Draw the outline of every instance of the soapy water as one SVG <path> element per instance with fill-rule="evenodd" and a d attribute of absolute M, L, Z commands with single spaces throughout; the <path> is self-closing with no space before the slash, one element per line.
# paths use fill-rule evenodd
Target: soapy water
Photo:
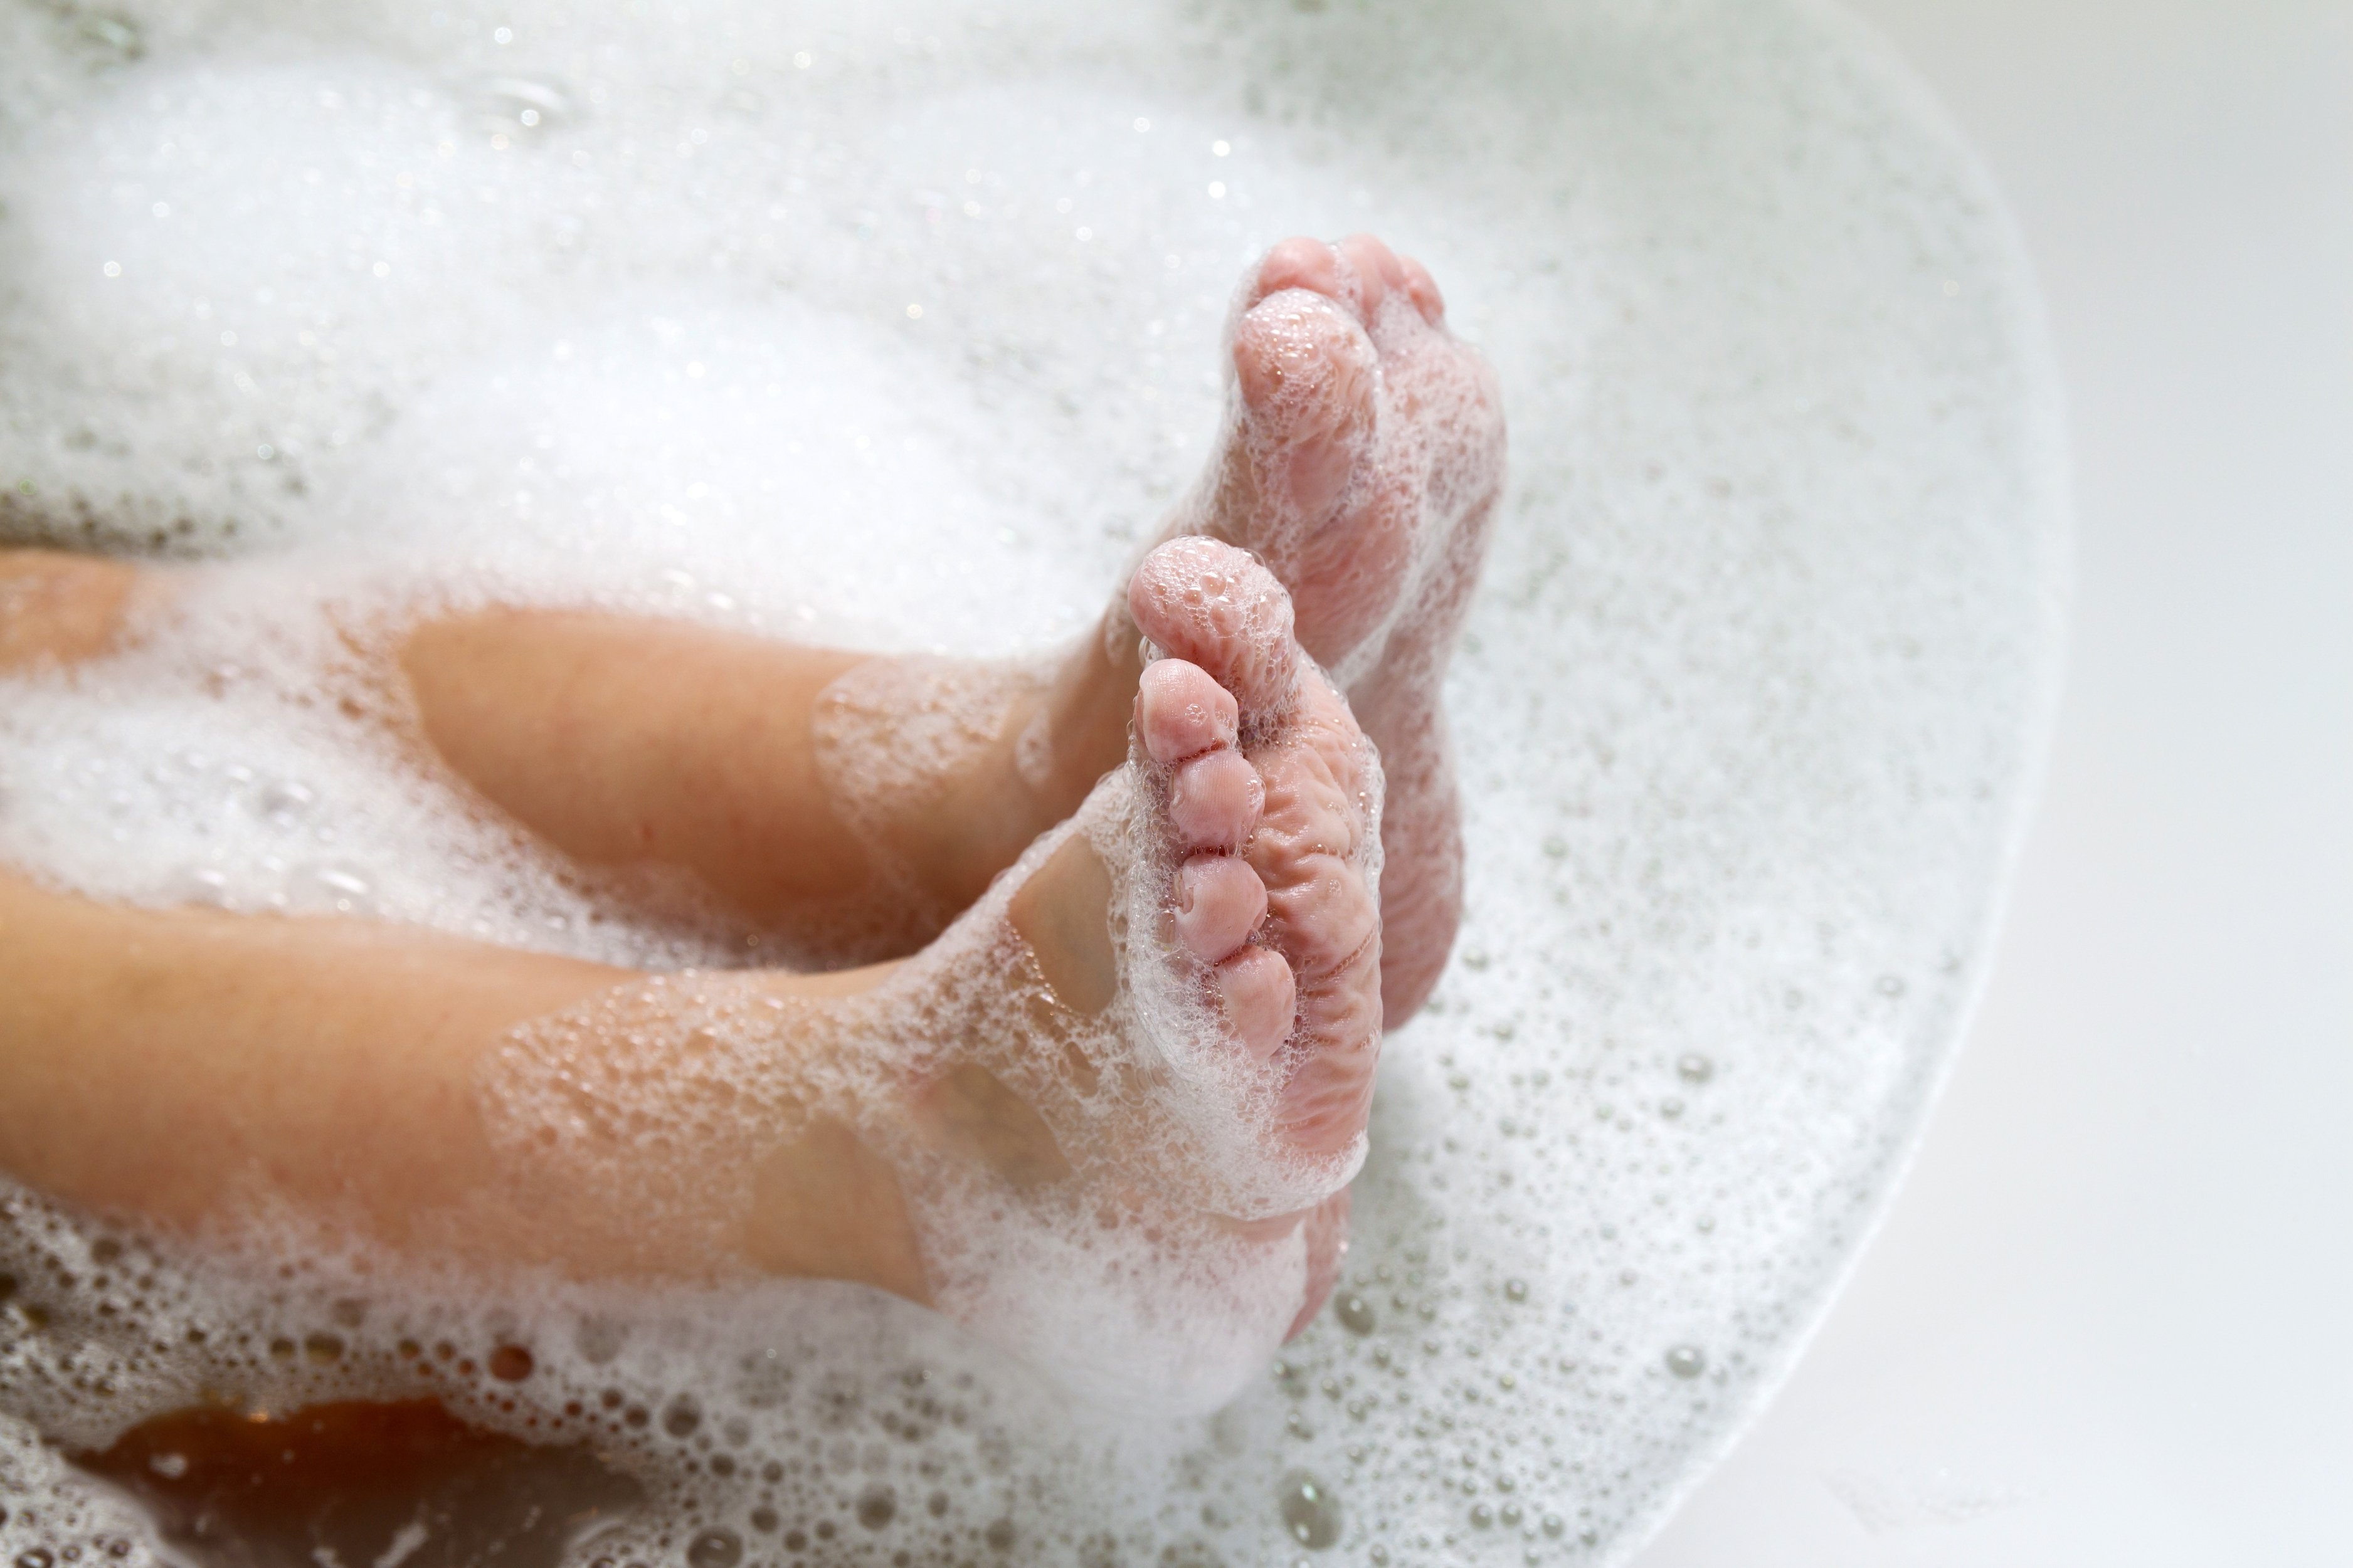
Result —
<path fill-rule="evenodd" d="M 1239 270 L 1283 234 L 1376 230 L 1427 262 L 1499 373 L 1514 426 L 1514 483 L 1448 695 L 1468 801 L 1469 918 L 1433 1005 L 1388 1040 L 1345 1274 L 1331 1305 L 1266 1376 L 1210 1417 L 1114 1418 L 934 1316 L 853 1288 L 797 1282 L 681 1296 L 546 1288 L 485 1303 L 478 1282 L 401 1279 L 327 1236 L 233 1259 L 111 1230 L 16 1192 L 0 1241 L 0 1553 L 155 1550 L 148 1524 L 63 1463 L 151 1415 L 221 1396 L 255 1410 L 430 1392 L 471 1423 L 539 1442 L 593 1441 L 649 1500 L 575 1552 L 583 1562 L 1576 1563 L 1623 1558 L 1772 1390 L 1876 1215 L 1924 1118 L 1972 997 L 2050 699 L 2064 500 L 2056 396 L 2021 258 L 1983 179 L 1896 68 L 1835 16 L 1779 5 L 634 5 L 593 17 L 556 6 L 108 5 L 0 2 L 0 535 L 240 563 L 195 582 L 184 622 L 81 682 L 12 682 L 0 718 L 0 857 L 108 897 L 354 913 L 662 970 L 742 962 L 741 932 L 683 893 L 650 917 L 646 889 L 587 879 L 416 774 L 362 707 L 337 626 L 485 596 L 588 602 L 845 646 L 1021 655 L 1077 633 L 1206 453 L 1218 415 L 1218 335 Z"/>

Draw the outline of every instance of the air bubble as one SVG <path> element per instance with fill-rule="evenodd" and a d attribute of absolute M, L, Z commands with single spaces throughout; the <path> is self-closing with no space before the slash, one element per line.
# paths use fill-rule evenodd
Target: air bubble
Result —
<path fill-rule="evenodd" d="M 1341 1528 L 1341 1512 L 1338 1500 L 1309 1472 L 1295 1470 L 1284 1476 L 1278 1491 L 1279 1512 L 1293 1540 L 1314 1551 L 1329 1547 L 1338 1540 Z"/>
<path fill-rule="evenodd" d="M 1713 1077 L 1714 1064 L 1710 1058 L 1703 1055 L 1693 1053 L 1681 1056 L 1676 1064 L 1677 1074 L 1686 1081 L 1695 1084 L 1706 1083 Z"/>
<path fill-rule="evenodd" d="M 257 805 L 262 816 L 279 826 L 290 826 L 307 814 L 316 802 L 317 796 L 310 787 L 298 781 L 280 779 L 265 785 L 257 796 Z"/>
<path fill-rule="evenodd" d="M 573 100 L 564 89 L 553 82 L 515 76 L 497 76 L 481 79 L 470 95 L 480 126 L 486 131 L 509 133 L 551 130 L 564 123 L 574 112 Z"/>
<path fill-rule="evenodd" d="M 1698 1376 L 1705 1370 L 1706 1361 L 1704 1352 L 1694 1345 L 1683 1344 L 1671 1348 L 1665 1354 L 1664 1364 L 1674 1376 L 1683 1379 L 1691 1379 Z"/>
<path fill-rule="evenodd" d="M 288 876 L 285 891 L 286 907 L 296 912 L 333 912 L 339 914 L 365 916 L 382 913 L 371 879 L 362 868 L 344 863 L 331 862 L 301 866 Z"/>
<path fill-rule="evenodd" d="M 1340 1297 L 1336 1309 L 1336 1315 L 1343 1326 L 1352 1333 L 1362 1336 L 1374 1332 L 1376 1319 L 1372 1307 L 1361 1297 L 1350 1292 Z"/>
<path fill-rule="evenodd" d="M 734 1568 L 743 1556 L 743 1542 L 732 1531 L 722 1529 L 710 1529 L 695 1536 L 687 1549 L 688 1568 Z"/>
<path fill-rule="evenodd" d="M 891 1524 L 896 1514 L 896 1492 L 889 1484 L 876 1483 L 864 1488 L 857 1500 L 856 1511 L 860 1523 L 870 1531 L 880 1531 Z"/>

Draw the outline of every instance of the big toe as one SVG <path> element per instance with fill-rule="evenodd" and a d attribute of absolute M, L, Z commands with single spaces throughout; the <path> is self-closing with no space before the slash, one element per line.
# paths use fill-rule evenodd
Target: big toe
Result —
<path fill-rule="evenodd" d="M 1243 728 L 1275 719 L 1289 709 L 1299 676 L 1291 598 L 1276 577 L 1246 551 L 1204 537 L 1187 536 L 1161 544 L 1147 556 L 1130 583 L 1129 609 L 1142 633 L 1170 658 L 1196 665 L 1235 699 Z"/>
<path fill-rule="evenodd" d="M 1289 508 L 1312 523 L 1326 516 L 1342 500 L 1376 430 L 1379 357 L 1365 328 L 1325 292 L 1287 288 L 1253 304 L 1234 325 L 1231 351 L 1242 412 L 1243 456 L 1256 495 Z"/>

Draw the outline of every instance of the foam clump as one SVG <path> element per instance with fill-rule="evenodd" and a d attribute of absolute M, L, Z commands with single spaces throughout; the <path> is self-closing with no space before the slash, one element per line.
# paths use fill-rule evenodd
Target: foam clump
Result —
<path fill-rule="evenodd" d="M 1330 1309 L 1214 1415 L 1101 1411 L 1054 1391 L 1130 1376 L 1207 1405 L 1286 1326 L 1229 1306 L 1288 1289 L 1296 1254 L 1139 1256 L 965 1190 L 933 1215 L 946 1300 L 997 1340 L 860 1287 L 723 1281 L 698 1291 L 594 1290 L 537 1275 L 426 1277 L 280 1215 L 244 1237 L 165 1243 L 8 1190 L 0 1244 L 0 1552 L 148 1560 L 154 1531 L 66 1462 L 156 1414 L 219 1397 L 253 1411 L 430 1394 L 469 1422 L 536 1444 L 593 1440 L 648 1498 L 575 1561 L 1252 1563 L 1306 1550 L 1373 1563 L 1584 1563 L 1621 1558 L 1776 1384 L 1901 1169 L 1972 997 L 2048 700 L 2064 493 L 2055 398 L 2022 259 L 1975 166 L 1876 50 L 1810 7 L 1709 4 L 1668 16 L 1596 4 L 1346 8 L 702 5 L 628 10 L 67 2 L 0 8 L 0 538 L 106 547 L 199 563 L 142 649 L 82 674 L 0 686 L 0 858 L 69 886 L 147 903 L 331 910 L 646 968 L 711 998 L 703 1068 L 607 1083 L 565 1030 L 628 1024 L 626 995 L 515 1044 L 506 1131 L 554 1126 L 586 1194 L 696 1212 L 708 1192 L 615 1194 L 596 1140 L 712 1129 L 696 1182 L 736 1184 L 725 1102 L 801 1116 L 862 1093 L 855 1062 L 785 1096 L 741 993 L 742 932 L 689 895 L 585 877 L 408 765 L 348 644 L 430 607 L 500 601 L 596 605 L 856 647 L 1023 659 L 1085 634 L 1211 448 L 1233 277 L 1286 233 L 1384 232 L 1444 279 L 1454 329 L 1485 345 L 1514 416 L 1514 475 L 1446 702 L 1461 750 L 1469 923 L 1431 1007 L 1388 1043 L 1346 1268 Z M 1434 554 L 1409 602 L 1471 590 Z M 846 776 L 887 786 L 889 761 L 850 757 Z M 944 691 L 941 745 L 970 717 Z"/>

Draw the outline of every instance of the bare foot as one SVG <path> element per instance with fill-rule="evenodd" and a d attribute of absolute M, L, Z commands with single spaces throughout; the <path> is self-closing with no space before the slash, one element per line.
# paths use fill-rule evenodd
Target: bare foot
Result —
<path fill-rule="evenodd" d="M 1232 378 L 1227 429 L 1198 489 L 1175 510 L 1165 536 L 1208 535 L 1253 552 L 1292 594 L 1300 645 L 1328 669 L 1382 753 L 1390 790 L 1385 828 L 1383 1000 L 1389 1023 L 1402 1022 L 1428 997 L 1451 949 L 1462 902 L 1460 808 L 1439 689 L 1474 588 L 1504 473 L 1504 440 L 1499 395 L 1485 362 L 1445 329 L 1442 301 L 1426 269 L 1362 235 L 1334 246 L 1299 237 L 1277 245 L 1248 283 L 1231 333 Z M 1040 831 L 1067 813 L 1116 756 L 1117 731 L 1134 677 L 1134 623 L 1116 600 L 1103 630 L 1050 673 L 1021 675 L 948 661 L 873 661 L 848 674 L 821 702 L 816 730 L 849 810 L 883 861 L 898 861 L 912 880 L 957 867 L 965 886 L 928 889 L 952 906 L 979 892 L 976 868 L 1002 862 L 1003 818 L 986 819 L 998 842 L 966 844 L 975 797 L 1027 796 L 1026 819 Z M 909 714 L 923 716 L 927 739 L 918 747 L 902 737 Z"/>
<path fill-rule="evenodd" d="M 709 1256 L 736 1255 L 770 1270 L 860 1279 L 929 1302 L 1097 1392 L 1196 1409 L 1220 1404 L 1329 1294 L 1345 1245 L 1345 1186 L 1359 1164 L 1380 1034 L 1380 766 L 1337 690 L 1293 640 L 1289 595 L 1247 552 L 1190 537 L 1161 545 L 1135 572 L 1127 604 L 1154 656 L 1134 688 L 1131 757 L 925 952 L 831 996 L 812 995 L 808 980 L 740 974 L 645 983 L 521 1032 L 484 1082 L 494 1135 L 522 1180 L 561 1191 L 568 1213 L 601 1214 L 674 1247 L 704 1227 Z"/>
<path fill-rule="evenodd" d="M 1293 593 L 1301 646 L 1331 670 L 1382 755 L 1389 789 L 1383 831 L 1384 1004 L 1389 1023 L 1401 1023 L 1425 1001 L 1449 955 L 1462 905 L 1460 805 L 1439 690 L 1475 586 L 1504 471 L 1504 432 L 1499 392 L 1486 362 L 1446 330 L 1440 293 L 1424 268 L 1362 234 L 1333 246 L 1301 237 L 1278 244 L 1257 271 L 1232 333 L 1233 417 L 1202 489 L 1172 521 L 1173 531 L 1205 532 L 1255 551 Z"/>

